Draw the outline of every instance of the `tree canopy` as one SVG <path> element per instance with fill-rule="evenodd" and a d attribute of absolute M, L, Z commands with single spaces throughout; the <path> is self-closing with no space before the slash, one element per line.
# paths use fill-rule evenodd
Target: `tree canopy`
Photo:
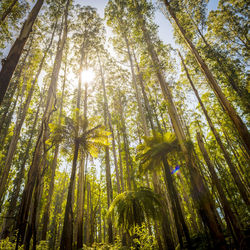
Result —
<path fill-rule="evenodd" d="M 0 54 L 1 58 L 0 79 L 0 249 L 214 249 L 248 249 L 250 244 L 250 185 L 250 159 L 249 108 L 250 92 L 248 71 L 249 49 L 249 26 L 247 1 L 217 0 L 106 0 L 103 19 L 97 9 L 77 0 L 35 0 L 1 0 L 0 5 Z M 164 30 L 166 35 L 173 35 L 174 41 L 169 45 L 159 35 L 158 18 L 163 18 L 170 26 Z M 211 4 L 218 6 L 211 10 Z"/>

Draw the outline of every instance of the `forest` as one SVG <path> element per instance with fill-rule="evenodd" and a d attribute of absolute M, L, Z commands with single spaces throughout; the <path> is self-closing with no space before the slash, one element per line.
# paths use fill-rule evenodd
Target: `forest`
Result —
<path fill-rule="evenodd" d="M 250 249 L 250 135 L 248 129 L 250 124 L 249 41 L 249 6 L 246 0 L 102 0 L 104 11 L 103 17 L 97 8 L 90 6 L 83 0 L 0 0 L 0 7 L 0 246 L 2 250 L 91 249 L 157 249 L 161 250 L 198 249 Z M 173 42 L 169 43 L 159 37 L 159 26 L 155 19 L 160 15 L 170 26 L 162 27 L 165 34 L 173 37 Z M 211 2 L 217 7 L 211 8 Z"/>

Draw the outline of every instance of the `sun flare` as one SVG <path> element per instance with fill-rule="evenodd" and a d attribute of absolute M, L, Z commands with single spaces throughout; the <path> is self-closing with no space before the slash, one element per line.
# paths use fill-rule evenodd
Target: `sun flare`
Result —
<path fill-rule="evenodd" d="M 86 69 L 81 72 L 82 82 L 86 83 L 86 82 L 88 83 L 92 81 L 94 79 L 95 75 L 94 71 L 90 68 L 88 69 Z"/>

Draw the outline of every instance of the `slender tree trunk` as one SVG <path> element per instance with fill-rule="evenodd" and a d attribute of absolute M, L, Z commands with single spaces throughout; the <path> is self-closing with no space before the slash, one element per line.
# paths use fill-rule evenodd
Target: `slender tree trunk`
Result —
<path fill-rule="evenodd" d="M 35 5 L 29 15 L 27 19 L 24 23 L 18 38 L 17 38 L 15 42 L 11 48 L 9 53 L 2 67 L 0 74 L 0 106 L 3 100 L 3 99 L 8 87 L 12 76 L 18 62 L 23 51 L 23 48 L 32 30 L 32 27 L 43 4 L 44 0 L 37 0 L 36 4 Z"/>
<path fill-rule="evenodd" d="M 87 161 L 83 155 L 79 166 L 78 182 L 78 186 L 77 203 L 78 204 L 77 209 L 77 249 L 81 249 L 83 245 L 83 211 L 84 207 L 85 189 L 85 178 L 86 178 L 84 174 L 85 164 L 85 159 L 87 165 Z"/>
<path fill-rule="evenodd" d="M 42 225 L 43 225 L 42 229 L 42 233 L 41 240 L 45 241 L 46 240 L 48 223 L 49 223 L 50 206 L 52 201 L 52 196 L 54 189 L 54 183 L 56 167 L 59 150 L 59 149 L 58 145 L 55 149 L 51 169 L 52 171 L 50 180 L 49 189 L 48 193 L 47 200 L 46 204 L 44 208 L 44 212 L 42 220 Z"/>
<path fill-rule="evenodd" d="M 202 59 L 194 45 L 188 38 L 185 31 L 179 22 L 178 18 L 176 16 L 174 11 L 170 5 L 169 1 L 168 0 L 164 0 L 167 9 L 174 20 L 178 28 L 187 44 L 197 61 L 202 71 L 206 77 L 208 82 L 210 86 L 213 90 L 218 98 L 221 104 L 226 111 L 235 126 L 239 133 L 248 153 L 249 155 L 250 153 L 250 135 L 246 126 L 233 107 L 227 99 L 219 86 L 212 73 L 203 59 Z"/>
<path fill-rule="evenodd" d="M 37 72 L 33 81 L 27 97 L 25 102 L 23 108 L 20 107 L 20 117 L 18 116 L 16 124 L 11 141 L 9 147 L 6 159 L 5 160 L 4 172 L 2 174 L 0 182 L 0 200 L 1 200 L 4 193 L 6 183 L 7 183 L 9 173 L 11 165 L 16 149 L 18 140 L 19 140 L 21 130 L 31 101 L 37 80 L 41 72 L 47 54 L 52 44 L 54 36 L 55 30 L 57 28 L 54 28 L 51 39 L 49 45 L 45 51 L 44 55 L 41 61 Z"/>
<path fill-rule="evenodd" d="M 118 126 L 117 127 L 117 132 L 118 144 L 119 160 L 119 164 L 120 174 L 121 182 L 122 192 L 124 192 L 124 185 L 123 170 L 122 158 L 121 151 L 121 147 L 120 136 L 120 132 Z"/>
<path fill-rule="evenodd" d="M 42 151 L 46 152 L 45 145 L 46 136 L 48 129 L 48 125 L 50 118 L 51 114 L 53 111 L 53 107 L 56 103 L 56 96 L 57 82 L 61 65 L 64 46 L 66 41 L 67 33 L 67 24 L 68 8 L 70 0 L 68 0 L 66 5 L 64 19 L 65 17 L 64 29 L 62 39 L 59 39 L 56 55 L 53 68 L 50 85 L 49 87 L 46 105 L 44 114 L 42 119 L 42 123 L 39 134 L 35 149 L 31 166 L 28 175 L 28 179 L 23 192 L 22 201 L 20 209 L 20 213 L 18 222 L 19 228 L 18 232 L 16 245 L 16 249 L 18 249 L 19 240 L 21 236 L 21 242 L 23 242 L 23 238 L 25 233 L 26 223 L 30 206 L 33 191 L 37 178 L 40 174 L 41 166 L 41 159 L 43 154 Z"/>
<path fill-rule="evenodd" d="M 218 177 L 212 163 L 210 159 L 207 151 L 205 147 L 201 136 L 199 132 L 197 132 L 197 138 L 198 144 L 205 160 L 212 178 L 211 178 L 218 191 L 220 200 L 221 203 L 225 214 L 225 218 L 229 228 L 232 226 L 233 230 L 233 236 L 235 233 L 235 236 L 237 240 L 236 244 L 241 247 L 244 239 L 244 236 L 242 232 L 239 224 L 231 209 L 230 205 L 228 201 L 221 185 Z"/>
<path fill-rule="evenodd" d="M 221 55 L 214 50 L 207 40 L 198 26 L 199 25 L 195 22 L 187 8 L 185 8 L 189 16 L 191 21 L 194 25 L 196 29 L 202 40 L 207 48 L 209 53 L 208 54 L 207 56 L 213 60 L 215 59 L 217 63 L 218 66 L 225 76 L 233 89 L 234 89 L 239 96 L 242 97 L 242 89 L 240 89 L 238 85 L 235 81 L 233 77 L 233 73 L 229 68 L 229 74 L 227 70 L 228 70 L 225 66 L 223 61 L 224 59 Z"/>
<path fill-rule="evenodd" d="M 74 193 L 73 187 L 74 187 L 75 178 L 76 172 L 77 161 L 79 149 L 79 141 L 76 137 L 75 141 L 74 156 L 73 160 L 72 169 L 69 186 L 68 191 L 67 201 L 65 211 L 64 221 L 63 225 L 63 229 L 61 238 L 60 249 L 65 250 L 71 250 L 73 246 L 73 206 L 72 201 Z"/>
<path fill-rule="evenodd" d="M 48 194 L 47 198 L 47 202 L 44 209 L 44 212 L 42 220 L 42 226 L 43 224 L 42 231 L 41 240 L 45 241 L 47 237 L 47 230 L 49 222 L 50 210 L 51 203 L 52 201 L 52 197 L 54 190 L 55 172 L 56 172 L 57 162 L 60 146 L 60 144 L 57 144 L 55 147 L 54 155 L 51 167 L 51 172 L 52 170 L 51 176 Z M 61 123 L 61 120 L 63 107 L 64 95 L 65 86 L 66 82 L 67 64 L 66 62 L 65 64 L 64 75 L 64 79 L 62 89 L 62 94 L 60 104 L 60 108 L 58 120 L 58 124 L 60 127 Z M 66 59 L 67 61 L 67 57 L 66 55 Z"/>
<path fill-rule="evenodd" d="M 0 21 L 0 23 L 3 23 L 8 15 L 10 14 L 13 8 L 16 4 L 18 1 L 19 0 L 13 0 L 12 2 L 2 15 Z"/>
<path fill-rule="evenodd" d="M 135 55 L 134 50 L 132 50 L 134 59 L 136 64 L 137 70 L 139 77 L 139 81 L 142 92 L 143 97 L 145 106 L 148 114 L 149 121 L 152 131 L 152 132 L 154 136 L 155 128 L 153 120 L 153 113 L 146 93 L 144 84 L 141 71 Z M 162 231 L 164 242 L 165 248 L 172 249 L 174 249 L 174 242 L 172 238 L 170 224 L 171 224 L 169 219 L 168 216 L 166 209 L 163 209 L 164 219 L 162 223 Z M 162 191 L 160 187 L 159 180 L 159 179 L 155 171 L 152 174 L 152 176 L 153 184 L 155 192 L 162 195 Z M 149 136 L 150 134 L 147 128 L 144 132 L 145 136 Z M 160 240 L 161 239 L 157 239 L 159 246 L 160 250 L 162 247 Z M 158 226 L 155 222 L 155 229 L 157 232 L 158 228 Z M 157 118 L 156 116 L 158 127 L 160 127 L 160 124 Z M 181 241 L 182 243 L 182 238 Z"/>
<path fill-rule="evenodd" d="M 149 134 L 146 118 L 144 114 L 143 108 L 141 100 L 140 92 L 139 92 L 136 80 L 136 78 L 134 70 L 134 65 L 132 57 L 131 50 L 129 43 L 128 38 L 126 33 L 125 32 L 123 36 L 126 44 L 128 57 L 129 59 L 131 72 L 132 76 L 132 80 L 133 86 L 135 90 L 136 98 L 138 105 L 138 109 L 140 116 L 141 123 L 144 131 L 146 131 L 146 134 Z"/>
<path fill-rule="evenodd" d="M 188 243 L 189 245 L 190 243 L 190 237 L 189 233 L 188 228 L 184 219 L 180 204 L 178 197 L 178 195 L 173 182 L 171 175 L 170 168 L 168 164 L 167 160 L 164 156 L 163 159 L 162 158 L 164 168 L 165 176 L 169 192 L 170 196 L 173 206 L 174 210 L 175 208 L 177 213 L 178 218 L 175 218 L 175 220 L 179 220 L 182 226 L 184 233 L 185 236 Z M 174 212 L 175 214 L 175 211 Z"/>
<path fill-rule="evenodd" d="M 55 199 L 55 208 L 51 225 L 51 231 L 49 241 L 49 249 L 58 249 L 59 246 L 57 246 L 56 242 L 59 242 L 58 237 L 59 239 L 60 233 L 60 229 L 58 225 L 59 223 L 60 225 L 60 221 L 58 221 L 58 215 L 62 213 L 62 204 L 64 200 L 65 194 L 67 190 L 65 178 L 67 174 L 65 172 L 65 175 L 62 181 L 62 187 L 63 185 L 62 192 L 56 194 Z"/>
<path fill-rule="evenodd" d="M 113 199 L 113 193 L 111 177 L 110 159 L 109 148 L 107 147 L 105 147 L 105 161 L 106 169 L 105 167 L 106 172 L 106 176 L 107 196 L 107 202 L 108 208 L 109 208 Z M 109 122 L 109 125 L 111 125 L 111 121 L 107 121 L 109 120 L 108 113 L 107 97 L 106 95 L 105 82 L 102 70 L 102 67 L 99 56 L 98 55 L 100 69 L 102 81 L 103 88 L 104 102 L 104 123 L 105 127 L 107 127 Z M 108 226 L 108 241 L 109 243 L 113 243 L 113 231 L 111 218 L 108 218 L 108 222 L 107 220 Z M 119 182 L 119 176 L 117 162 L 115 167 L 116 169 L 116 173 L 117 185 Z M 120 185 L 119 183 L 119 187 L 120 189 Z"/>
<path fill-rule="evenodd" d="M 101 243 L 102 241 L 102 222 L 101 224 L 102 220 L 101 211 L 102 211 L 101 207 L 101 203 L 99 200 L 99 229 L 98 238 L 98 242 Z"/>
<path fill-rule="evenodd" d="M 121 95 L 120 90 L 118 90 L 118 94 L 119 98 L 118 103 L 119 106 L 118 107 L 120 119 L 120 126 L 122 133 L 123 140 L 126 165 L 127 184 L 128 191 L 132 189 L 131 182 L 131 169 L 129 155 L 129 150 L 127 136 L 126 128 L 124 118 L 123 111 L 123 107 L 121 101 Z"/>
<path fill-rule="evenodd" d="M 220 227 L 218 223 L 217 219 L 215 215 L 215 209 L 212 202 L 211 197 L 196 167 L 193 159 L 191 154 L 186 147 L 184 143 L 185 139 L 185 135 L 182 129 L 175 106 L 173 102 L 169 87 L 168 86 L 160 69 L 160 62 L 157 55 L 155 51 L 146 27 L 145 21 L 142 15 L 138 9 L 138 16 L 140 20 L 141 27 L 144 37 L 146 44 L 147 42 L 148 51 L 155 66 L 155 72 L 161 87 L 164 97 L 167 102 L 168 111 L 171 118 L 171 122 L 184 155 L 186 162 L 186 164 L 189 170 L 192 185 L 193 193 L 193 197 L 199 205 L 199 210 L 210 231 L 212 236 L 214 240 L 215 246 L 219 249 L 226 249 L 226 243 Z M 139 10 L 137 1 L 134 2 Z"/>
<path fill-rule="evenodd" d="M 191 78 L 189 74 L 188 70 L 180 53 L 179 54 L 179 55 L 182 61 L 187 77 L 194 92 L 197 98 L 205 116 L 210 128 L 215 136 L 216 140 L 220 147 L 223 153 L 225 159 L 229 167 L 230 171 L 239 190 L 241 195 L 247 206 L 249 206 L 250 204 L 249 196 L 249 192 L 242 182 L 238 173 L 235 166 L 231 160 L 230 156 L 223 144 L 220 138 L 220 136 L 213 124 L 213 123 L 201 99 L 196 88 L 195 87 Z"/>
<path fill-rule="evenodd" d="M 105 113 L 107 117 L 107 123 L 108 123 L 112 138 L 112 148 L 114 160 L 115 170 L 117 186 L 117 189 L 118 193 L 121 193 L 120 180 L 119 175 L 119 171 L 118 167 L 116 151 L 115 146 L 115 140 L 113 128 L 112 123 L 111 115 L 109 111 L 107 96 L 106 91 L 106 85 L 104 76 L 103 71 L 103 69 L 99 54 L 97 53 L 100 70 L 101 76 L 102 85 L 103 89 L 103 93 L 104 105 Z"/>
<path fill-rule="evenodd" d="M 29 43 L 27 47 L 27 51 L 23 57 L 20 62 L 20 66 L 18 66 L 15 75 L 15 79 L 17 79 L 10 83 L 10 86 L 6 94 L 8 95 L 9 94 L 11 96 L 6 96 L 6 97 L 3 103 L 4 110 L 4 114 L 1 116 L 0 127 L 0 131 L 1 137 L 3 137 L 2 135 L 3 123 L 4 125 L 5 119 L 10 109 L 13 99 L 15 93 L 17 92 L 14 102 L 15 105 L 13 106 L 15 107 L 20 94 L 21 87 L 20 87 L 19 83 L 21 79 L 22 73 L 27 64 L 27 59 L 30 54 L 32 43 L 33 45 L 34 35 L 31 35 L 31 38 L 29 39 Z M 2 140 L 5 138 L 2 138 L 1 142 Z"/>
<path fill-rule="evenodd" d="M 24 177 L 25 167 L 26 162 L 32 145 L 32 141 L 35 133 L 35 128 L 37 124 L 38 117 L 41 105 L 42 99 L 43 98 L 41 98 L 37 108 L 34 121 L 32 126 L 31 133 L 26 149 L 22 157 L 21 158 L 23 159 L 18 173 L 14 181 L 14 188 L 13 193 L 11 197 L 10 203 L 6 218 L 3 224 L 2 230 L 0 238 L 4 238 L 8 237 L 10 232 L 14 230 L 10 230 L 11 226 L 15 224 L 14 220 L 17 215 L 15 215 L 17 207 L 17 202 L 18 198 L 21 188 L 22 181 Z"/>
<path fill-rule="evenodd" d="M 91 187 L 89 182 L 87 182 L 87 206 L 86 223 L 86 243 L 89 247 L 90 230 L 90 226 L 91 220 L 90 221 L 91 214 L 91 210 L 90 206 L 91 200 Z"/>

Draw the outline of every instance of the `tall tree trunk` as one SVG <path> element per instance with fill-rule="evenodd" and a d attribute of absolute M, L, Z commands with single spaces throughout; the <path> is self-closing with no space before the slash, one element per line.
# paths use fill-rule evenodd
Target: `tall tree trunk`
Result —
<path fill-rule="evenodd" d="M 118 193 L 121 193 L 120 181 L 118 165 L 117 161 L 117 157 L 116 153 L 115 144 L 114 130 L 113 129 L 111 116 L 108 105 L 108 101 L 106 91 L 106 86 L 103 69 L 99 54 L 97 53 L 100 70 L 101 75 L 101 79 L 103 90 L 104 107 L 106 116 L 107 116 L 107 123 L 108 123 L 112 138 L 112 148 L 114 160 L 115 170 L 117 186 L 117 189 Z"/>
<path fill-rule="evenodd" d="M 21 130 L 31 101 L 37 80 L 38 79 L 42 69 L 47 54 L 52 44 L 56 27 L 56 23 L 51 37 L 51 38 L 50 42 L 47 48 L 41 61 L 37 72 L 33 81 L 27 97 L 25 102 L 23 108 L 20 107 L 20 113 L 19 111 L 20 116 L 17 117 L 17 121 L 14 130 L 13 134 L 8 150 L 7 156 L 5 160 L 4 171 L 2 174 L 0 182 L 0 200 L 1 200 L 4 193 L 6 183 L 7 183 L 8 178 L 11 165 L 16 149 L 18 140 L 19 140 Z"/>
<path fill-rule="evenodd" d="M 57 82 L 61 65 L 63 51 L 67 36 L 67 25 L 68 9 L 70 0 L 68 0 L 66 5 L 64 17 L 65 21 L 64 23 L 62 39 L 59 39 L 58 44 L 56 55 L 53 68 L 46 104 L 45 111 L 42 119 L 42 123 L 39 134 L 35 149 L 35 151 L 33 155 L 33 159 L 31 165 L 28 175 L 28 179 L 23 192 L 22 200 L 20 210 L 19 218 L 18 222 L 19 228 L 17 237 L 16 250 L 18 247 L 20 236 L 23 243 L 23 238 L 25 233 L 26 223 L 29 211 L 33 191 L 37 178 L 40 174 L 41 166 L 41 159 L 43 154 L 42 151 L 46 152 L 45 151 L 45 142 L 48 129 L 48 125 L 51 115 L 53 111 L 53 107 L 56 102 L 56 96 Z"/>
<path fill-rule="evenodd" d="M 119 164 L 120 174 L 121 182 L 122 192 L 124 192 L 124 185 L 123 170 L 122 158 L 121 151 L 121 147 L 120 136 L 120 132 L 118 126 L 117 127 L 117 132 L 118 144 L 119 160 Z"/>
<path fill-rule="evenodd" d="M 195 165 L 195 163 L 191 153 L 188 150 L 185 144 L 185 135 L 182 129 L 175 106 L 173 102 L 170 90 L 164 78 L 163 74 L 160 69 L 160 62 L 152 44 L 150 37 L 146 28 L 146 24 L 140 11 L 137 1 L 135 2 L 137 9 L 138 16 L 145 41 L 147 43 L 148 51 L 154 64 L 155 68 L 155 72 L 157 77 L 165 99 L 167 103 L 168 111 L 171 118 L 171 122 L 184 155 L 186 162 L 186 164 L 189 170 L 193 192 L 193 197 L 199 206 L 199 210 L 210 231 L 212 236 L 214 240 L 215 246 L 219 249 L 226 249 L 226 243 L 220 227 L 218 223 L 217 219 L 215 215 L 215 209 L 212 202 L 211 197 Z"/>
<path fill-rule="evenodd" d="M 125 32 L 123 36 L 126 44 L 128 57 L 129 58 L 131 74 L 132 74 L 132 80 L 133 86 L 135 90 L 136 98 L 138 106 L 138 109 L 142 126 L 144 131 L 147 133 L 145 134 L 149 134 L 146 118 L 144 114 L 143 108 L 141 100 L 140 92 L 139 92 L 136 80 L 136 78 L 134 70 L 134 65 L 132 57 L 131 50 L 127 35 Z"/>
<path fill-rule="evenodd" d="M 32 30 L 32 27 L 43 4 L 44 0 L 37 0 L 37 1 L 29 15 L 27 19 L 24 23 L 18 38 L 17 38 L 15 42 L 11 48 L 9 53 L 2 67 L 0 74 L 0 106 L 3 100 L 3 99 L 8 87 L 12 76 L 18 62 L 23 51 L 23 48 Z"/>
<path fill-rule="evenodd" d="M 55 147 L 54 155 L 51 167 L 51 177 L 50 181 L 48 194 L 47 198 L 47 202 L 44 209 L 44 212 L 42 220 L 42 225 L 43 225 L 42 229 L 42 233 L 41 240 L 45 241 L 47 237 L 47 230 L 49 222 L 50 208 L 52 200 L 52 196 L 54 191 L 54 187 L 55 175 L 57 165 L 57 161 L 60 147 L 60 144 L 57 144 Z M 61 123 L 61 120 L 63 108 L 64 94 L 66 81 L 67 67 L 67 62 L 65 63 L 64 76 L 64 77 L 62 89 L 62 94 L 60 104 L 60 108 L 58 120 L 58 124 L 60 127 Z M 67 61 L 67 56 L 66 55 L 66 59 Z"/>
<path fill-rule="evenodd" d="M 128 191 L 132 189 L 131 182 L 131 174 L 130 157 L 128 143 L 126 128 L 125 123 L 123 112 L 123 107 L 121 101 L 121 95 L 120 90 L 119 88 L 118 93 L 119 99 L 117 103 L 118 105 L 118 109 L 120 120 L 119 126 L 122 132 L 123 143 L 125 156 L 126 166 L 127 184 Z"/>
<path fill-rule="evenodd" d="M 85 195 L 85 178 L 86 178 L 84 174 L 85 164 L 85 160 L 87 165 L 87 160 L 84 155 L 82 155 L 80 164 L 79 164 L 78 183 L 77 203 L 77 220 L 76 224 L 77 228 L 77 249 L 81 249 L 83 245 L 83 214 Z"/>
<path fill-rule="evenodd" d="M 62 235 L 61 238 L 60 249 L 65 250 L 71 250 L 73 246 L 73 206 L 72 201 L 74 193 L 74 186 L 76 171 L 77 161 L 79 150 L 79 141 L 76 137 L 75 142 L 74 155 L 70 180 L 70 181 L 68 189 L 68 193 L 64 219 Z"/>
<path fill-rule="evenodd" d="M 17 70 L 16 70 L 13 82 L 10 82 L 10 86 L 7 92 L 5 93 L 10 95 L 5 97 L 5 99 L 2 106 L 4 107 L 4 112 L 2 116 L 1 114 L 0 129 L 0 133 L 2 136 L 3 123 L 4 125 L 5 119 L 10 109 L 15 93 L 17 92 L 16 96 L 14 100 L 14 107 L 15 107 L 17 100 L 18 100 L 21 88 L 20 84 L 19 86 L 19 82 L 20 82 L 23 70 L 26 68 L 27 64 L 27 58 L 29 57 L 30 53 L 34 38 L 34 36 L 32 33 L 31 36 L 29 40 L 29 44 L 27 46 L 27 51 L 24 55 L 20 62 L 20 67 L 18 64 Z M 1 142 L 3 139 L 2 137 L 2 139 Z"/>
<path fill-rule="evenodd" d="M 186 7 L 185 5 L 185 9 L 188 14 L 191 21 L 194 25 L 197 31 L 208 50 L 208 52 L 209 52 L 207 56 L 211 59 L 216 61 L 219 68 L 223 73 L 231 86 L 241 98 L 242 96 L 242 90 L 235 81 L 233 77 L 234 72 L 226 67 L 225 66 L 223 61 L 225 60 L 221 54 L 215 51 L 209 43 L 203 34 L 198 25 L 194 20 L 192 17 L 192 16 Z M 228 73 L 228 69 L 229 71 L 231 73 Z"/>
<path fill-rule="evenodd" d="M 36 249 L 37 239 L 36 241 L 37 233 L 37 226 L 38 210 L 39 212 L 38 206 L 41 199 L 43 188 L 43 186 L 42 181 L 45 169 L 47 168 L 46 153 L 43 156 L 42 162 L 42 166 L 41 170 L 42 174 L 37 177 L 34 190 L 33 197 L 33 204 L 31 205 L 28 224 L 25 234 L 24 241 L 24 248 L 27 250 L 31 249 L 30 248 L 30 242 L 33 235 L 33 244 L 32 249 L 34 250 Z"/>
<path fill-rule="evenodd" d="M 147 111 L 149 117 L 149 121 L 151 129 L 152 130 L 154 131 L 155 130 L 153 120 L 153 114 L 152 109 L 149 103 L 149 100 L 146 93 L 144 84 L 141 70 L 140 69 L 134 50 L 132 48 L 132 51 L 136 66 L 139 80 L 139 82 L 141 89 L 144 102 L 146 111 Z M 150 133 L 146 134 L 146 129 L 145 131 L 145 135 L 148 136 L 149 134 Z"/>
<path fill-rule="evenodd" d="M 188 79 L 193 90 L 197 98 L 205 116 L 210 128 L 214 135 L 216 139 L 216 140 L 220 147 L 223 153 L 225 159 L 229 167 L 230 171 L 239 190 L 241 195 L 247 206 L 249 206 L 250 204 L 249 196 L 249 192 L 242 182 L 238 173 L 235 166 L 231 160 L 230 156 L 223 144 L 222 142 L 219 134 L 214 126 L 212 121 L 200 97 L 196 88 L 195 87 L 193 82 L 189 74 L 188 70 L 186 66 L 183 58 L 181 54 L 179 53 L 182 63 Z"/>
<path fill-rule="evenodd" d="M 139 81 L 143 97 L 144 102 L 148 115 L 149 121 L 153 135 L 155 134 L 155 128 L 153 120 L 153 112 L 150 105 L 145 89 L 145 88 L 141 71 L 138 63 L 136 57 L 134 50 L 132 50 L 134 59 L 136 64 L 137 72 L 139 77 Z M 174 249 L 174 241 L 171 234 L 170 222 L 166 209 L 163 209 L 163 216 L 164 220 L 162 223 L 162 233 L 164 241 L 164 247 L 170 249 Z M 155 192 L 162 195 L 163 192 L 160 187 L 159 180 L 159 179 L 155 171 L 152 174 L 152 179 Z M 151 136 L 147 128 L 143 133 L 147 136 Z M 162 247 L 161 244 L 160 239 L 157 238 L 158 243 L 160 248 Z M 158 228 L 158 227 L 157 223 L 155 223 L 155 229 L 157 232 Z M 158 127 L 160 127 L 160 124 L 156 116 Z M 143 114 L 145 117 L 144 113 Z"/>
<path fill-rule="evenodd" d="M 177 220 L 177 224 L 179 219 L 182 226 L 183 231 L 185 236 L 188 243 L 189 245 L 190 243 L 190 237 L 188 228 L 183 215 L 178 197 L 178 195 L 173 182 L 171 175 L 170 168 L 168 164 L 167 160 L 164 156 L 162 160 L 163 163 L 165 176 L 171 200 L 173 205 L 173 208 L 176 209 L 177 215 L 179 217 L 174 219 Z M 175 214 L 175 211 L 174 212 Z M 180 242 L 181 244 L 181 241 Z"/>
<path fill-rule="evenodd" d="M 146 93 L 144 84 L 141 71 L 138 63 L 136 57 L 134 50 L 132 50 L 133 56 L 136 64 L 137 72 L 139 77 L 139 81 L 143 97 L 145 107 L 148 114 L 149 121 L 153 135 L 154 135 L 155 129 L 154 123 L 153 120 L 153 113 Z M 171 233 L 170 222 L 166 209 L 162 209 L 164 219 L 161 226 L 162 228 L 162 233 L 164 241 L 164 247 L 170 249 L 174 249 L 174 242 Z M 159 180 L 159 179 L 155 171 L 152 174 L 152 179 L 155 192 L 162 195 L 163 192 L 160 187 Z M 157 237 L 157 241 L 160 249 L 162 248 L 162 244 L 160 239 L 158 235 Z M 150 136 L 149 130 L 147 129 L 143 131 L 146 136 Z M 154 226 L 157 234 L 158 228 L 158 226 L 156 222 Z M 160 128 L 160 126 L 159 121 L 157 119 L 157 123 Z M 144 112 L 142 115 L 146 116 L 145 115 Z"/>
<path fill-rule="evenodd" d="M 89 182 L 87 182 L 87 205 L 86 222 L 86 243 L 89 247 L 90 230 L 90 226 L 91 220 L 90 221 L 91 215 L 91 203 L 90 205 L 91 201 L 91 187 Z"/>
<path fill-rule="evenodd" d="M 1 23 L 3 23 L 8 15 L 10 14 L 13 8 L 16 4 L 18 1 L 19 0 L 13 0 L 11 4 L 9 6 L 4 12 L 1 17 L 0 22 Z"/>
<path fill-rule="evenodd" d="M 102 241 L 102 218 L 101 214 L 102 208 L 101 207 L 101 203 L 99 200 L 99 229 L 98 238 L 98 242 L 101 243 Z"/>
<path fill-rule="evenodd" d="M 244 239 L 244 236 L 242 232 L 239 224 L 232 210 L 221 185 L 220 182 L 213 165 L 210 159 L 207 151 L 205 147 L 201 136 L 199 132 L 197 132 L 197 139 L 199 147 L 207 164 L 210 173 L 212 178 L 211 178 L 213 183 L 216 187 L 219 194 L 220 201 L 222 205 L 225 214 L 225 218 L 228 226 L 230 229 L 231 225 L 233 229 L 233 236 L 235 233 L 235 236 L 237 240 L 236 244 L 241 247 Z"/>
<path fill-rule="evenodd" d="M 62 187 L 63 185 L 62 192 L 57 193 L 55 197 L 55 209 L 53 215 L 53 219 L 52 219 L 50 235 L 49 242 L 49 249 L 58 249 L 59 246 L 57 246 L 56 242 L 61 242 L 59 241 L 60 233 L 60 229 L 58 225 L 59 223 L 60 225 L 60 220 L 58 223 L 58 215 L 62 213 L 62 204 L 64 200 L 65 194 L 67 190 L 66 183 L 68 183 L 64 180 L 66 180 L 67 173 L 65 173 L 64 178 L 62 181 Z"/>
<path fill-rule="evenodd" d="M 109 150 L 106 146 L 105 151 L 105 156 L 106 172 L 106 176 L 107 194 L 107 204 L 109 208 L 113 199 L 113 194 L 111 178 L 110 161 Z M 113 231 L 111 218 L 108 218 L 108 222 L 107 220 L 108 226 L 108 242 L 111 243 L 113 242 Z"/>
<path fill-rule="evenodd" d="M 24 159 L 21 162 L 19 171 L 14 181 L 14 188 L 13 192 L 11 196 L 10 203 L 6 218 L 4 220 L 1 234 L 0 238 L 4 238 L 8 237 L 10 232 L 14 230 L 10 230 L 11 227 L 15 225 L 14 219 L 18 216 L 16 215 L 15 215 L 17 207 L 17 202 L 18 198 L 21 188 L 22 181 L 24 177 L 25 167 L 26 162 L 29 157 L 30 150 L 32 145 L 32 141 L 35 133 L 35 127 L 36 127 L 42 101 L 42 96 L 39 102 L 33 123 L 29 140 L 27 144 L 26 149 L 24 153 L 20 158 Z"/>
<path fill-rule="evenodd" d="M 188 46 L 196 59 L 210 86 L 212 88 L 221 104 L 226 111 L 235 126 L 239 133 L 249 155 L 250 153 L 250 135 L 246 126 L 233 107 L 227 99 L 219 86 L 212 73 L 205 62 L 201 57 L 199 53 L 192 42 L 187 38 L 186 32 L 179 22 L 178 18 L 176 16 L 174 11 L 170 5 L 169 1 L 168 0 L 164 0 L 167 9 L 174 20 L 177 26 Z"/>
<path fill-rule="evenodd" d="M 12 82 L 8 91 L 7 90 L 7 94 L 11 94 L 4 100 L 3 105 L 4 109 L 4 113 L 1 118 L 0 125 L 0 135 L 1 133 L 0 145 L 5 145 L 4 144 L 5 140 L 14 112 L 15 109 L 20 97 L 21 93 L 21 89 L 22 89 L 19 83 L 21 80 L 22 73 L 25 67 L 26 69 L 27 65 L 27 59 L 30 54 L 31 48 L 33 41 L 34 35 L 31 35 L 31 37 L 29 41 L 29 45 L 27 47 L 27 51 L 25 54 L 15 75 L 16 80 Z M 15 92 L 17 92 L 13 102 L 13 100 L 12 100 L 14 96 Z M 5 128 L 4 126 L 5 123 Z M 1 146 L 0 147 L 1 150 Z"/>

